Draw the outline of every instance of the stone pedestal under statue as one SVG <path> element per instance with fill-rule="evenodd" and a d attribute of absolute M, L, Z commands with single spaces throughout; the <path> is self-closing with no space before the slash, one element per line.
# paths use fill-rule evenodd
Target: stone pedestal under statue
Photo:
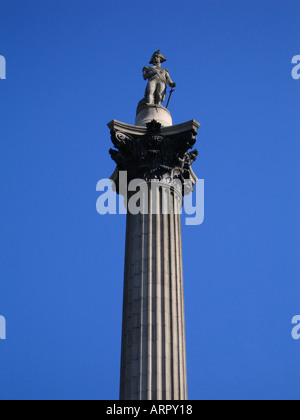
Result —
<path fill-rule="evenodd" d="M 164 127 L 168 126 L 172 126 L 173 123 L 171 115 L 167 108 L 166 108 L 161 105 L 152 105 L 142 104 L 138 106 L 135 124 L 137 126 L 145 126 L 149 123 L 154 120 L 160 123 Z"/>

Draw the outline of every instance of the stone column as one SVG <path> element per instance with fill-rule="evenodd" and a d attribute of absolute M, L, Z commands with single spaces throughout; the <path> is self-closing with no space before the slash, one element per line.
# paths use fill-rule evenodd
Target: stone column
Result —
<path fill-rule="evenodd" d="M 183 125 L 163 128 L 153 121 L 144 130 L 113 121 L 110 125 L 113 142 L 118 151 L 111 150 L 112 158 L 117 162 L 117 168 L 112 178 L 119 193 L 122 188 L 120 184 L 119 173 L 126 170 L 128 175 L 128 182 L 137 178 L 147 182 L 148 188 L 143 191 L 141 201 L 142 212 L 134 215 L 129 210 L 127 216 L 123 316 L 121 369 L 120 400 L 187 400 L 187 381 L 184 302 L 181 233 L 181 211 L 183 192 L 183 187 L 188 180 L 192 187 L 196 178 L 189 165 L 195 160 L 197 152 L 188 152 L 196 140 L 196 131 L 200 124 L 193 121 L 188 125 Z M 174 180 L 181 180 L 178 185 Z"/>
<path fill-rule="evenodd" d="M 149 188 L 148 196 L 149 214 L 144 214 L 133 215 L 128 212 L 127 221 L 123 318 L 121 376 L 120 399 L 148 400 L 160 400 L 187 399 L 187 389 L 185 339 L 182 259 L 180 210 L 182 198 L 181 193 L 166 185 L 159 188 Z M 155 207 L 154 214 L 152 210 L 153 202 Z M 170 207 L 169 215 L 165 210 Z"/>

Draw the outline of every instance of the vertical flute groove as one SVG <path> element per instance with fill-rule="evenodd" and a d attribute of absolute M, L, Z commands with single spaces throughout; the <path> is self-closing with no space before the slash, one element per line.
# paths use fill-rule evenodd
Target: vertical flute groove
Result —
<path fill-rule="evenodd" d="M 161 289 L 162 278 L 161 263 L 162 256 L 161 253 L 161 216 L 162 196 L 160 192 L 158 193 L 157 202 L 156 229 L 156 246 L 157 250 L 156 261 L 156 376 L 156 387 L 155 400 L 162 400 L 162 317 L 161 298 L 162 300 Z"/>
<path fill-rule="evenodd" d="M 151 391 L 152 375 L 152 358 L 151 360 L 152 354 L 152 289 L 152 265 L 153 260 L 152 253 L 152 246 L 153 236 L 152 227 L 153 219 L 151 213 L 149 216 L 149 232 L 148 255 L 148 294 L 147 298 L 148 309 L 147 313 L 148 313 L 147 323 L 148 335 L 148 340 L 147 347 L 148 345 L 147 366 L 147 399 L 150 400 L 152 399 Z M 152 208 L 152 197 L 150 193 L 149 202 L 149 207 Z"/>
<path fill-rule="evenodd" d="M 184 382 L 184 399 L 186 400 L 188 399 L 187 386 L 187 366 L 186 345 L 186 339 L 185 318 L 185 310 L 184 297 L 183 276 L 183 271 L 182 250 L 182 241 L 181 220 L 179 215 L 179 237 L 180 253 L 181 257 L 179 261 L 180 261 L 180 278 L 182 286 L 181 285 L 182 291 L 181 301 L 182 303 L 182 325 L 183 331 L 182 335 L 183 357 Z"/>

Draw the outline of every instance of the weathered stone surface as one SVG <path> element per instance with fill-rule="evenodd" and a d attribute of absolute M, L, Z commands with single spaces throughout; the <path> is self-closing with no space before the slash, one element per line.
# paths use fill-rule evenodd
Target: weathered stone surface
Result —
<path fill-rule="evenodd" d="M 174 203 L 169 215 L 158 214 L 154 215 L 127 215 L 126 249 L 125 268 L 121 371 L 120 400 L 187 400 L 187 388 L 184 303 L 182 261 L 181 234 L 181 222 L 179 214 L 175 214 L 181 208 L 181 198 L 174 196 Z M 167 197 L 167 193 L 165 189 L 153 191 L 149 190 L 149 200 L 156 200 L 159 207 Z"/>
<path fill-rule="evenodd" d="M 128 182 L 137 178 L 145 181 L 149 184 L 161 180 L 165 181 L 160 188 L 148 188 L 140 200 L 149 202 L 149 212 L 145 214 L 127 214 L 124 286 L 120 400 L 187 400 L 187 378 L 182 253 L 180 209 L 182 205 L 182 193 L 171 184 L 169 180 L 191 181 L 192 185 L 196 182 L 196 176 L 190 167 L 197 155 L 196 151 L 189 151 L 194 146 L 199 125 L 195 120 L 175 126 L 162 127 L 157 121 L 152 121 L 145 127 L 128 125 L 114 120 L 108 125 L 111 131 L 111 136 L 115 149 L 110 150 L 111 155 L 117 166 L 112 178 L 119 193 L 119 171 L 127 171 Z"/>
<path fill-rule="evenodd" d="M 170 112 L 164 107 L 160 105 L 152 105 L 140 104 L 138 109 L 136 118 L 135 125 L 140 126 L 147 126 L 147 124 L 154 120 L 160 123 L 162 127 L 168 126 L 172 126 L 172 118 Z"/>
<path fill-rule="evenodd" d="M 173 126 L 173 131 L 168 127 L 163 129 L 160 123 L 153 121 L 147 124 L 146 130 L 136 129 L 127 130 L 120 127 L 122 131 L 118 129 L 119 124 L 113 122 L 109 124 L 111 131 L 111 138 L 114 145 L 117 150 L 110 149 L 111 158 L 117 163 L 117 171 L 114 172 L 112 179 L 116 184 L 117 192 L 119 192 L 119 180 L 118 175 L 119 171 L 127 171 L 128 175 L 128 182 L 138 178 L 147 181 L 155 179 L 161 180 L 162 179 L 170 180 L 179 179 L 184 187 L 186 181 L 192 181 L 191 185 L 195 184 L 196 179 L 194 174 L 191 169 L 191 165 L 196 159 L 198 152 L 195 150 L 190 152 L 196 141 L 197 128 L 199 124 L 193 121 L 189 123 Z"/>

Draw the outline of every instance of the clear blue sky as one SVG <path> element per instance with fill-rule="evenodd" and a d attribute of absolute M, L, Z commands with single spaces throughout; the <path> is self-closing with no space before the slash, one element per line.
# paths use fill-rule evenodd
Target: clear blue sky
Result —
<path fill-rule="evenodd" d="M 7 80 L 0 80 L 0 200 L 0 313 L 7 319 L 7 341 L 0 341 L 0 399 L 117 399 L 119 387 L 125 216 L 101 216 L 96 213 L 96 184 L 99 179 L 109 177 L 115 168 L 107 151 L 111 146 L 107 123 L 113 118 L 133 124 L 137 102 L 142 98 L 146 86 L 140 71 L 159 47 L 168 59 L 166 65 L 177 85 L 170 107 L 175 124 L 195 119 L 201 123 L 197 147 L 200 153 L 194 167 L 198 177 L 205 179 L 205 223 L 200 226 L 183 226 L 189 398 L 194 399 L 300 399 L 300 342 L 291 339 L 291 317 L 300 314 L 299 251 L 299 187 L 300 127 L 299 116 L 300 82 L 291 78 L 292 57 L 300 53 L 300 0 L 192 0 L 179 1 L 109 0 L 1 0 L 0 25 L 0 54 L 7 59 Z"/>

